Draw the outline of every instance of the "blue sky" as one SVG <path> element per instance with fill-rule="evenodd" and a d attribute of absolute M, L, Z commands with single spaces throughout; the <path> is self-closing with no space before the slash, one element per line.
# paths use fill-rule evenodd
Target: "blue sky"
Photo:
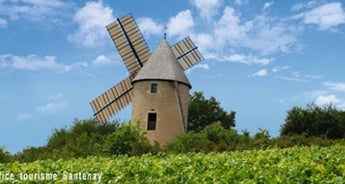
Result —
<path fill-rule="evenodd" d="M 246 129 L 255 134 L 260 128 L 269 130 L 271 136 L 278 136 L 280 127 L 284 122 L 286 112 L 294 106 L 303 106 L 313 102 L 318 105 L 331 103 L 345 110 L 345 1 L 301 1 L 225 0 L 160 1 L 156 0 L 138 1 L 131 0 L 123 1 L 112 1 L 108 0 L 98 1 L 26 0 L 0 0 L 0 145 L 13 153 L 27 147 L 44 145 L 54 129 L 71 126 L 75 119 L 90 119 L 93 113 L 89 103 L 93 99 L 126 77 L 128 73 L 104 27 L 119 17 L 132 13 L 152 52 L 162 39 L 166 28 L 168 43 L 173 44 L 185 37 L 190 35 L 206 59 L 186 72 L 193 87 L 191 91 L 203 91 L 206 97 L 214 96 L 227 111 L 236 111 L 236 129 L 240 131 Z M 129 121 L 131 110 L 129 106 L 113 118 L 122 121 Z"/>

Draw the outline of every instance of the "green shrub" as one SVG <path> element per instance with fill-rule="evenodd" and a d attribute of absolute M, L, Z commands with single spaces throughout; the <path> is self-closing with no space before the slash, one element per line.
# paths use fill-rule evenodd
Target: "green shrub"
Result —
<path fill-rule="evenodd" d="M 234 130 L 226 130 L 221 124 L 217 123 L 212 124 L 207 126 L 199 132 L 189 132 L 186 134 L 178 137 L 168 144 L 166 148 L 168 152 L 169 151 L 177 153 L 194 152 L 207 152 L 216 151 L 218 152 L 230 150 L 236 150 L 241 144 L 241 136 Z"/>
<path fill-rule="evenodd" d="M 150 152 L 152 150 L 152 146 L 150 145 L 149 141 L 144 133 L 142 133 L 138 127 L 139 126 L 131 126 L 130 124 L 124 123 L 123 123 L 119 129 L 118 129 L 113 133 L 108 136 L 107 137 L 104 146 L 104 152 L 108 155 L 118 155 L 125 154 L 130 156 L 134 156 L 139 155 Z"/>

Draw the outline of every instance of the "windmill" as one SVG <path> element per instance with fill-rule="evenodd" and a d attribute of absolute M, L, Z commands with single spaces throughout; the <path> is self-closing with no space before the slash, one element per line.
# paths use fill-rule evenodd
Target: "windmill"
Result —
<path fill-rule="evenodd" d="M 186 132 L 186 122 L 188 107 L 188 94 L 186 106 L 186 95 L 182 95 L 185 100 L 181 100 L 180 90 L 184 90 L 176 84 L 185 84 L 189 90 L 191 86 L 183 71 L 200 62 L 203 58 L 198 49 L 189 37 L 186 38 L 170 47 L 165 38 L 152 55 L 140 31 L 131 14 L 129 14 L 121 18 L 117 18 L 117 20 L 106 26 L 107 29 L 129 73 L 129 76 L 99 96 L 90 103 L 94 112 L 94 115 L 99 122 L 103 124 L 110 118 L 134 100 L 133 105 L 132 120 L 141 118 L 133 114 L 138 114 L 136 109 L 140 109 L 143 104 L 142 100 L 136 100 L 142 94 L 146 94 L 145 90 L 141 92 L 133 90 L 135 84 L 141 81 L 149 81 L 151 92 L 157 93 L 157 82 L 162 81 L 170 81 L 174 87 L 177 108 L 181 117 L 182 127 L 182 132 Z M 154 117 L 150 111 L 154 112 L 158 109 L 150 108 L 149 113 L 144 115 L 142 119 L 146 119 L 149 123 L 145 126 L 147 130 L 154 128 L 149 122 L 157 121 L 157 119 L 162 119 L 162 116 L 158 117 Z M 151 74 L 155 71 L 159 71 L 158 78 L 146 77 Z M 165 62 L 167 54 L 170 61 Z M 151 101 L 159 98 L 154 97 Z M 135 105 L 137 101 L 141 104 Z M 145 67 L 146 62 L 150 63 Z M 144 95 L 139 98 L 146 98 Z M 150 59 L 155 61 L 148 62 Z M 170 75 L 171 72 L 171 77 L 165 75 Z M 162 59 L 164 62 L 160 63 Z M 170 70 L 168 66 L 173 69 Z"/>

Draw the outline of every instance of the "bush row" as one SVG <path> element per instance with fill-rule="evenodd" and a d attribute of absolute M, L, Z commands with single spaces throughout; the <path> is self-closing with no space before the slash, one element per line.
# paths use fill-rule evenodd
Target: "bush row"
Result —
<path fill-rule="evenodd" d="M 285 136 L 274 138 L 270 136 L 268 131 L 260 129 L 255 135 L 251 136 L 248 131 L 242 131 L 241 134 L 234 130 L 225 129 L 220 123 L 214 123 L 197 132 L 191 131 L 186 134 L 179 136 L 163 148 L 157 144 L 153 145 L 150 144 L 145 134 L 141 132 L 137 126 L 132 126 L 127 123 L 120 124 L 116 122 L 109 123 L 104 126 L 99 125 L 94 119 L 90 120 L 76 120 L 73 126 L 68 129 L 55 130 L 53 134 L 49 139 L 47 145 L 40 147 L 34 147 L 28 148 L 14 155 L 10 155 L 3 149 L 0 150 L 0 162 L 8 162 L 12 161 L 27 162 L 50 159 L 55 160 L 62 159 L 67 160 L 73 158 L 84 158 L 90 156 L 104 156 L 121 155 L 136 156 L 148 153 L 155 154 L 158 152 L 179 153 L 196 152 L 219 152 L 240 150 L 264 149 L 273 147 L 282 148 L 292 147 L 296 145 L 303 146 L 309 146 L 313 145 L 328 146 L 335 144 L 340 144 L 345 145 L 344 139 L 335 140 L 331 140 L 324 137 L 311 137 L 306 134 Z"/>

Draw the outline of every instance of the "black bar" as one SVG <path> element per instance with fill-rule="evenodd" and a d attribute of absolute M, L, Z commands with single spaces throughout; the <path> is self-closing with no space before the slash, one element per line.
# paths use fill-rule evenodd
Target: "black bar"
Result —
<path fill-rule="evenodd" d="M 180 56 L 175 59 L 178 60 L 182 58 L 195 50 L 199 49 L 197 48 L 199 47 L 195 47 L 193 48 L 187 52 Z"/>
<path fill-rule="evenodd" d="M 109 106 L 114 102 L 123 96 L 131 90 L 134 88 L 132 87 L 130 88 L 123 93 L 118 96 L 111 101 L 107 104 L 98 110 L 98 111 L 94 113 L 94 117 L 95 116 L 103 110 Z"/>
<path fill-rule="evenodd" d="M 143 64 L 140 59 L 132 43 L 131 44 L 131 39 L 130 41 L 129 37 L 126 32 L 119 18 L 117 18 L 117 20 L 127 40 L 131 49 L 134 54 L 134 55 L 138 62 L 141 68 L 142 66 L 143 68 Z"/>

